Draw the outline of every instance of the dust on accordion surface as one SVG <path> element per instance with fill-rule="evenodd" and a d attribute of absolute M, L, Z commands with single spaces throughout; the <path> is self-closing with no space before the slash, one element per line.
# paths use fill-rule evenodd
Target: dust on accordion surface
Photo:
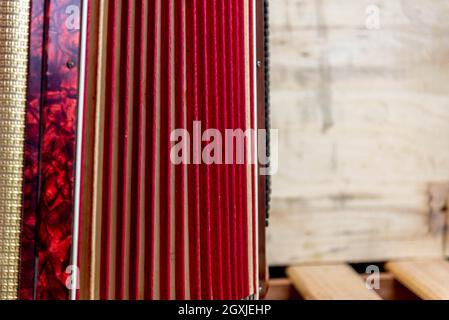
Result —
<path fill-rule="evenodd" d="M 20 239 L 22 195 L 23 162 L 27 74 L 29 22 L 30 0 L 0 0 L 0 7 L 0 138 L 0 300 L 17 299 L 18 295 Z"/>

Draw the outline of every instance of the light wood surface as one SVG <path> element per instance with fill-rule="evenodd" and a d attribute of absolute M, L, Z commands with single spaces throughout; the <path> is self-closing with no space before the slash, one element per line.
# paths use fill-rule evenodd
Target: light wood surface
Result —
<path fill-rule="evenodd" d="M 342 264 L 343 265 L 309 266 L 303 266 L 291 267 L 287 269 L 288 276 L 296 289 L 304 299 L 309 300 L 381 300 L 380 296 L 373 290 L 368 289 L 365 283 L 362 279 L 350 266 Z"/>
<path fill-rule="evenodd" d="M 418 296 L 423 299 L 428 300 L 449 300 L 449 262 L 442 260 L 432 260 L 428 261 L 413 261 L 391 262 L 386 265 L 387 270 L 391 272 L 395 277 L 399 281 Z"/>
<path fill-rule="evenodd" d="M 375 2 L 380 10 L 380 29 L 370 31 L 365 24 L 367 17 L 366 10 L 372 1 L 349 0 L 341 1 L 306 0 L 271 1 L 272 123 L 272 127 L 279 130 L 279 171 L 273 178 L 273 200 L 271 225 L 268 231 L 268 254 L 270 263 L 277 266 L 323 262 L 366 262 L 396 259 L 443 257 L 445 215 L 432 213 L 429 207 L 428 184 L 449 181 L 449 60 L 448 23 L 449 1 L 410 1 L 394 0 L 383 0 Z"/>

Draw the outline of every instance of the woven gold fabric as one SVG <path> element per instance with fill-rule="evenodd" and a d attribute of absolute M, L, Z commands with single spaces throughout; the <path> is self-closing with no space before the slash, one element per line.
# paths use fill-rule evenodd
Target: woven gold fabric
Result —
<path fill-rule="evenodd" d="M 11 299 L 17 299 L 18 295 L 19 267 L 19 257 L 21 218 L 23 166 L 24 138 L 27 74 L 30 0 L 0 0 L 0 7 L 0 138 L 0 300 Z"/>

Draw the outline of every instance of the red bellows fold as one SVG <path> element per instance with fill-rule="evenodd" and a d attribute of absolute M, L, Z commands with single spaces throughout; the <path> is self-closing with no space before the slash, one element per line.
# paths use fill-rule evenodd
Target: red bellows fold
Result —
<path fill-rule="evenodd" d="M 126 256 L 127 216 L 128 178 L 129 173 L 128 168 L 129 131 L 130 99 L 130 78 L 131 32 L 131 0 L 124 0 L 121 4 L 121 15 L 120 45 L 119 86 L 118 125 L 118 165 L 117 200 L 116 204 L 117 208 L 116 226 L 117 230 L 117 252 L 115 258 L 116 267 L 115 282 L 115 297 L 118 299 L 125 299 Z"/>
<path fill-rule="evenodd" d="M 182 300 L 186 299 L 186 242 L 186 231 L 185 224 L 187 223 L 185 202 L 186 198 L 186 190 L 185 186 L 186 180 L 186 164 L 181 164 L 176 166 L 175 171 L 175 259 L 175 269 L 176 299 Z M 174 18 L 175 28 L 174 32 L 175 86 L 175 105 L 174 114 L 176 119 L 175 123 L 176 129 L 185 129 L 186 121 L 186 100 L 185 93 L 186 89 L 185 72 L 185 1 L 174 1 Z"/>
<path fill-rule="evenodd" d="M 104 158 L 103 189 L 105 192 L 102 200 L 103 204 L 102 208 L 101 231 L 101 257 L 100 288 L 100 295 L 101 299 L 110 299 L 111 263 L 111 228 L 113 201 L 114 197 L 113 188 L 113 153 L 115 130 L 114 126 L 116 114 L 115 110 L 116 84 L 116 54 L 115 35 L 117 31 L 118 4 L 118 0 L 108 1 L 108 14 L 107 25 L 108 35 L 107 40 L 106 67 L 108 70 L 105 81 L 106 89 L 104 94 L 105 104 L 104 135 L 105 133 L 104 148 Z"/>
<path fill-rule="evenodd" d="M 192 143 L 191 148 L 191 163 L 188 167 L 188 204 L 189 246 L 189 259 L 190 293 L 192 299 L 197 300 L 201 298 L 201 265 L 200 232 L 200 175 L 198 157 L 200 152 L 197 145 Z M 187 81 L 186 85 L 187 91 L 186 95 L 187 99 L 187 123 L 186 127 L 190 133 L 193 142 L 199 139 L 194 129 L 194 121 L 199 121 L 199 111 L 198 66 L 199 62 L 198 45 L 198 7 L 199 0 L 186 0 L 186 43 L 190 44 L 186 48 L 186 77 Z"/>
<path fill-rule="evenodd" d="M 211 167 L 211 176 L 210 193 L 216 199 L 211 201 L 211 226 L 212 242 L 211 246 L 212 254 L 212 277 L 213 297 L 216 299 L 223 299 L 223 260 L 221 248 L 222 248 L 222 231 L 221 226 L 222 208 L 220 205 L 221 198 L 223 200 L 220 182 L 220 168 L 218 164 L 214 163 Z M 207 4 L 207 25 L 208 35 L 207 40 L 208 66 L 208 77 L 210 88 L 208 91 L 210 107 L 208 117 L 210 126 L 216 129 L 220 129 L 219 91 L 218 84 L 218 38 L 217 15 L 218 5 L 210 0 Z M 214 142 L 216 142 L 217 137 L 213 137 Z"/>
<path fill-rule="evenodd" d="M 226 36 L 227 48 L 228 65 L 226 69 L 227 75 L 227 80 L 229 84 L 227 88 L 228 103 L 225 107 L 226 112 L 223 114 L 227 119 L 226 129 L 235 129 L 235 119 L 234 114 L 237 110 L 236 96 L 238 95 L 235 78 L 236 72 L 236 60 L 235 56 L 236 52 L 235 39 L 235 20 L 236 18 L 234 9 L 235 5 L 233 0 L 226 2 L 227 8 L 226 18 L 228 16 L 228 23 Z M 231 298 L 236 299 L 239 294 L 239 272 L 240 258 L 238 248 L 239 247 L 238 238 L 238 216 L 237 212 L 238 208 L 237 204 L 238 198 L 237 190 L 239 186 L 237 184 L 236 165 L 229 165 L 229 186 L 231 190 L 228 205 L 230 208 L 230 227 L 231 259 L 232 293 Z M 235 162 L 235 146 L 227 147 L 227 152 L 232 152 L 232 161 Z"/>
<path fill-rule="evenodd" d="M 155 251 L 154 247 L 155 237 L 154 232 L 155 226 L 156 198 L 155 200 L 156 190 L 156 149 L 157 127 L 157 87 L 157 80 L 158 52 L 159 30 L 158 26 L 160 5 L 159 1 L 148 1 L 147 53 L 148 54 L 147 63 L 147 73 L 146 77 L 147 81 L 146 106 L 146 122 L 145 129 L 146 137 L 144 165 L 145 169 L 145 199 L 144 203 L 145 219 L 145 237 L 144 272 L 144 299 L 154 299 L 154 289 Z"/>
<path fill-rule="evenodd" d="M 222 235 L 222 244 L 220 248 L 220 254 L 222 258 L 222 269 L 223 277 L 221 287 L 223 291 L 223 299 L 232 299 L 232 271 L 231 267 L 234 256 L 231 252 L 230 217 L 231 213 L 230 198 L 231 187 L 230 180 L 230 170 L 228 165 L 220 165 L 219 170 L 221 189 L 223 193 L 220 199 L 220 205 L 222 214 L 220 223 L 220 227 Z M 218 60 L 219 67 L 218 70 L 218 85 L 217 83 L 219 101 L 218 114 L 217 112 L 219 123 L 218 127 L 221 133 L 228 127 L 227 115 L 226 111 L 228 103 L 228 82 L 227 75 L 228 61 L 227 43 L 226 34 L 228 33 L 227 16 L 228 11 L 226 5 L 227 0 L 220 0 L 217 5 L 218 13 L 217 18 L 218 26 L 217 42 Z"/>
<path fill-rule="evenodd" d="M 165 300 L 171 298 L 170 290 L 171 252 L 171 224 L 172 220 L 171 189 L 171 165 L 169 157 L 171 149 L 170 139 L 171 125 L 172 94 L 173 86 L 171 72 L 172 72 L 173 36 L 172 38 L 173 20 L 172 12 L 173 10 L 173 0 L 166 0 L 161 2 L 161 43 L 160 82 L 160 145 L 159 153 L 160 153 L 159 179 L 160 197 L 159 201 L 160 229 L 160 247 L 159 251 L 160 267 L 159 271 L 160 287 L 160 298 Z"/>
<path fill-rule="evenodd" d="M 202 299 L 212 299 L 213 295 L 212 290 L 212 264 L 211 241 L 211 187 L 210 166 L 203 163 L 200 166 L 201 187 L 200 198 L 200 237 L 201 241 L 200 245 L 201 249 L 201 267 Z M 207 22 L 208 18 L 206 10 L 206 1 L 199 1 L 198 16 L 198 34 L 199 42 L 198 50 L 200 62 L 198 68 L 199 89 L 201 93 L 199 97 L 199 104 L 201 127 L 202 130 L 208 130 L 210 127 L 209 118 L 210 106 L 209 91 L 211 89 L 208 77 L 208 61 L 207 43 L 208 37 Z M 200 146 L 205 147 L 204 141 Z M 202 149 L 199 156 L 202 156 Z"/>
<path fill-rule="evenodd" d="M 130 299 L 137 299 L 139 296 L 139 286 L 141 247 L 141 213 L 142 209 L 141 205 L 143 188 L 142 173 L 143 168 L 142 164 L 144 111 L 144 92 L 145 40 L 145 35 L 144 31 L 146 14 L 145 9 L 145 0 L 137 0 L 135 6 L 135 23 L 134 28 L 135 32 L 134 39 L 134 66 L 133 99 L 134 105 L 133 116 L 133 125 L 132 158 L 131 168 L 132 172 L 131 178 L 132 182 L 131 199 L 131 218 L 130 233 L 131 237 L 130 252 L 130 266 L 129 270 L 130 274 L 130 294 L 129 292 Z"/>

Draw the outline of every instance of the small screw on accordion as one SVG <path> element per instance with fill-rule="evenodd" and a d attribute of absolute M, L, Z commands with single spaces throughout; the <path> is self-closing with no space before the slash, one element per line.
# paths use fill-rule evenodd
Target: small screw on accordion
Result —
<path fill-rule="evenodd" d="M 269 153 L 262 131 L 268 128 L 267 0 L 5 0 L 0 3 L 0 125 L 0 299 L 100 299 L 104 300 L 185 299 L 256 299 L 266 291 L 265 232 L 269 195 L 269 178 L 262 173 L 260 157 Z"/>

